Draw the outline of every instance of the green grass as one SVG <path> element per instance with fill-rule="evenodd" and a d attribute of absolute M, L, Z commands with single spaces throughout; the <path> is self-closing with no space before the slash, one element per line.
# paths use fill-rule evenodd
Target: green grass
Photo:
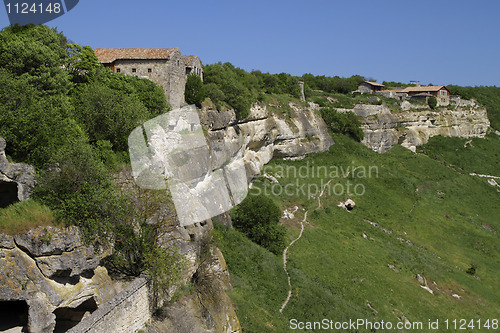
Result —
<path fill-rule="evenodd" d="M 53 226 L 55 220 L 51 210 L 46 206 L 43 205 L 31 199 L 26 201 L 16 203 L 0 210 L 0 233 L 13 235 L 25 232 L 32 228 L 40 226 Z"/>
<path fill-rule="evenodd" d="M 404 315 L 412 322 L 440 319 L 499 319 L 500 313 L 500 193 L 484 179 L 467 175 L 469 171 L 499 174 L 498 161 L 500 141 L 492 136 L 482 140 L 473 140 L 473 147 L 462 152 L 454 139 L 437 138 L 431 156 L 415 154 L 399 146 L 380 156 L 358 143 L 342 136 L 333 136 L 336 143 L 328 152 L 311 155 L 300 161 L 273 160 L 265 171 L 281 175 L 279 186 L 262 178 L 256 179 L 253 191 L 268 191 L 270 197 L 284 209 L 296 205 L 309 209 L 308 222 L 303 237 L 290 248 L 288 262 L 293 291 L 291 301 L 281 314 L 279 309 L 287 294 L 287 282 L 282 266 L 282 259 L 253 244 L 236 231 L 217 226 L 216 232 L 222 235 L 220 245 L 226 259 L 234 288 L 229 292 L 245 332 L 289 332 L 289 319 L 294 318 L 301 321 L 344 320 L 363 318 L 396 322 Z M 299 191 L 290 195 L 272 195 L 288 185 L 288 189 L 325 183 L 335 174 L 314 173 L 320 166 L 335 167 L 378 167 L 378 174 L 372 171 L 372 177 L 364 177 L 361 172 L 335 178 L 331 184 L 347 188 L 349 182 L 364 186 L 365 194 L 327 193 L 322 200 L 322 208 L 317 210 L 317 200 Z M 351 213 L 337 207 L 338 202 L 351 197 L 357 204 Z M 416 278 L 417 273 L 425 277 L 433 295 L 421 288 Z M 290 241 L 300 233 L 297 224 L 287 223 Z M 304 178 L 283 171 L 288 167 L 302 168 Z M 388 234 L 368 224 L 367 219 L 392 232 Z M 477 267 L 476 276 L 465 273 L 472 264 Z M 458 153 L 463 159 L 452 160 L 453 153 Z M 298 213 L 297 221 L 302 219 L 304 213 Z M 453 294 L 461 295 L 461 299 L 454 298 Z M 373 313 L 368 304 L 378 311 Z M 481 155 L 480 162 L 473 158 Z"/>

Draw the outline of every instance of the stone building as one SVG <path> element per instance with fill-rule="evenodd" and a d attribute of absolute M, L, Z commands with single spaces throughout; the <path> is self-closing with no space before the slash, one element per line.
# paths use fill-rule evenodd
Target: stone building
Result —
<path fill-rule="evenodd" d="M 203 82 L 203 69 L 201 61 L 198 56 L 185 56 L 184 59 L 185 59 L 186 69 L 186 75 L 189 75 L 190 73 L 194 73 L 199 76 Z"/>
<path fill-rule="evenodd" d="M 381 91 L 384 86 L 385 85 L 375 82 L 365 81 L 359 84 L 357 92 L 362 93 L 372 93 L 372 94 L 378 91 Z"/>
<path fill-rule="evenodd" d="M 100 63 L 109 68 L 114 72 L 129 75 L 134 75 L 143 78 L 147 78 L 164 88 L 167 101 L 173 108 L 179 108 L 184 102 L 184 94 L 188 68 L 185 59 L 178 48 L 97 48 L 94 51 Z M 190 71 L 195 70 L 198 75 L 203 76 L 201 62 L 198 57 L 192 57 L 189 67 Z"/>
<path fill-rule="evenodd" d="M 400 91 L 403 93 L 406 93 L 409 98 L 428 101 L 428 97 L 432 96 L 436 97 L 439 106 L 445 106 L 449 105 L 450 97 L 450 93 L 448 89 L 443 85 L 438 86 L 426 86 L 408 87 Z"/>

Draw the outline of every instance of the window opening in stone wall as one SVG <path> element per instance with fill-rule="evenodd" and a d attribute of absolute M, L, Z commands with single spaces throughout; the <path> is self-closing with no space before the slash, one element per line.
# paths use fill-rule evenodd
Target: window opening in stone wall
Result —
<path fill-rule="evenodd" d="M 27 332 L 28 320 L 28 306 L 26 301 L 0 301 L 0 332 L 8 331 L 11 332 Z"/>
<path fill-rule="evenodd" d="M 136 73 L 136 68 L 132 68 L 132 73 Z"/>
<path fill-rule="evenodd" d="M 120 73 L 121 69 L 119 68 L 117 68 L 116 71 L 118 73 Z"/>
<path fill-rule="evenodd" d="M 152 73 L 152 69 L 150 68 L 148 68 L 148 73 Z"/>

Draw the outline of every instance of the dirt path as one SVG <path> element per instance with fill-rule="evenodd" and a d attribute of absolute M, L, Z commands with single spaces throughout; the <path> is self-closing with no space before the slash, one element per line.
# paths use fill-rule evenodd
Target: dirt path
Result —
<path fill-rule="evenodd" d="M 287 253 L 289 248 L 302 237 L 304 230 L 304 223 L 307 223 L 307 216 L 310 211 L 306 211 L 303 220 L 299 223 L 301 223 L 301 230 L 298 237 L 291 242 L 285 249 L 283 253 L 283 267 L 285 272 L 287 276 L 289 289 L 288 291 L 288 295 L 286 299 L 280 308 L 280 312 L 282 312 L 288 303 L 290 299 L 292 294 L 292 290 L 291 279 L 287 269 Z M 318 206 L 317 210 L 321 208 L 321 198 L 324 194 L 326 188 L 330 183 L 334 179 L 332 179 L 326 183 L 323 188 L 321 192 L 318 196 Z"/>

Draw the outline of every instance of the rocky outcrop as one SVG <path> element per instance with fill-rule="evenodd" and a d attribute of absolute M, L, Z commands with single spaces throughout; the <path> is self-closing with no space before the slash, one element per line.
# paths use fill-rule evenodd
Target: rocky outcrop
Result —
<path fill-rule="evenodd" d="M 13 320 L 11 328 L 26 324 L 25 328 L 30 332 L 52 332 L 56 326 L 60 327 L 70 327 L 86 315 L 115 295 L 114 285 L 105 268 L 99 265 L 99 258 L 92 247 L 88 247 L 84 245 L 78 228 L 74 227 L 66 228 L 40 227 L 23 234 L 14 236 L 0 235 L 0 303 L 4 311 L 8 311 L 10 302 L 25 302 L 29 309 L 25 315 L 27 317 L 20 321 Z"/>
<path fill-rule="evenodd" d="M 393 112 L 385 105 L 356 105 L 354 109 L 337 109 L 341 112 L 352 111 L 361 118 L 362 126 L 365 136 L 362 143 L 379 153 L 383 153 L 391 149 L 394 145 L 399 144 L 415 152 L 417 146 L 427 143 L 429 138 L 437 135 L 468 138 L 475 137 L 481 138 L 485 136 L 490 124 L 487 115 L 486 109 L 472 102 L 467 103 L 463 101 L 455 109 L 443 108 L 432 110 L 425 106 L 415 105 L 410 107 L 408 102 L 401 106 L 407 111 Z"/>
<path fill-rule="evenodd" d="M 328 134 L 327 126 L 319 114 L 317 114 L 318 109 L 316 105 L 312 103 L 307 107 L 298 104 L 290 103 L 291 113 L 290 117 L 273 114 L 267 110 L 266 106 L 255 104 L 250 110 L 250 115 L 245 119 L 237 120 L 233 110 L 223 111 L 218 111 L 208 106 L 203 107 L 200 111 L 201 122 L 208 131 L 207 136 L 211 152 L 212 162 L 212 168 L 217 169 L 238 153 L 242 153 L 245 163 L 249 180 L 256 176 L 273 157 L 302 157 L 310 153 L 327 150 L 334 142 Z"/>
<path fill-rule="evenodd" d="M 194 290 L 191 294 L 181 297 L 177 302 L 166 305 L 161 309 L 160 313 L 148 327 L 148 332 L 153 333 L 169 332 L 176 333 L 190 332 L 195 333 L 241 333 L 241 327 L 233 306 L 229 297 L 225 291 L 231 287 L 229 278 L 229 274 L 222 254 L 219 249 L 214 246 L 207 246 L 200 255 L 198 267 L 191 280 L 194 286 Z"/>
<path fill-rule="evenodd" d="M 7 159 L 5 152 L 6 142 L 3 138 L 0 138 L 0 208 L 3 208 L 15 202 L 20 201 L 27 200 L 32 190 L 36 183 L 34 178 L 35 172 L 33 166 L 25 164 L 14 163 L 10 163 Z"/>

